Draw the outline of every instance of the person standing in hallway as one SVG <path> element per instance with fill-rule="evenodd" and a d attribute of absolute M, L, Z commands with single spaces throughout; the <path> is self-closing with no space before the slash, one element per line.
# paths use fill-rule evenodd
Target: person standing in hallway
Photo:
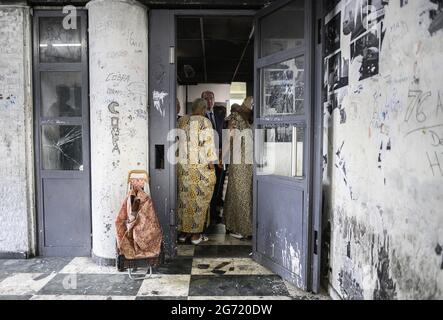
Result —
<path fill-rule="evenodd" d="M 237 104 L 232 105 L 230 117 L 227 118 L 230 135 L 230 144 L 224 148 L 230 148 L 230 162 L 228 172 L 228 182 L 224 209 L 224 213 L 226 228 L 230 235 L 238 239 L 246 238 L 252 235 L 252 209 L 253 203 L 252 192 L 253 182 L 252 145 L 253 141 L 252 128 L 252 97 L 247 97 L 241 106 Z M 233 149 L 238 147 L 242 148 L 238 150 Z"/>
<path fill-rule="evenodd" d="M 180 242 L 185 242 L 188 237 L 191 236 L 191 243 L 196 244 L 208 240 L 202 234 L 209 221 L 209 215 L 210 203 L 212 196 L 216 179 L 214 171 L 214 162 L 217 161 L 217 157 L 211 122 L 205 116 L 206 109 L 207 105 L 205 100 L 199 98 L 193 102 L 191 115 L 185 115 L 179 119 L 177 127 L 186 133 L 179 138 L 179 160 L 177 166 L 177 181 L 178 195 L 177 199 L 178 227 L 178 231 L 181 233 L 178 238 Z"/>
<path fill-rule="evenodd" d="M 207 101 L 207 106 L 206 117 L 211 121 L 213 129 L 217 132 L 218 138 L 214 139 L 216 140 L 217 154 L 221 160 L 222 140 L 222 132 L 225 127 L 224 123 L 225 123 L 224 115 L 218 112 L 214 112 L 215 98 L 213 91 L 204 91 L 200 96 Z M 213 196 L 211 200 L 211 221 L 216 224 L 221 222 L 221 217 L 218 208 L 223 202 L 222 198 L 223 190 L 223 185 L 225 174 L 225 172 L 222 165 L 215 165 L 216 181 Z"/>

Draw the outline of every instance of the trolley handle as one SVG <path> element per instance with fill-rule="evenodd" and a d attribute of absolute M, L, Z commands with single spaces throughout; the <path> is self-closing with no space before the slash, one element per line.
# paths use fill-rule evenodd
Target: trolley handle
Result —
<path fill-rule="evenodd" d="M 131 170 L 128 172 L 128 176 L 127 181 L 129 184 L 131 176 L 133 174 L 144 174 L 146 179 L 146 182 L 149 183 L 149 175 L 146 170 L 140 169 L 134 169 L 136 170 Z"/>
<path fill-rule="evenodd" d="M 136 169 L 134 170 L 130 170 L 128 174 L 127 183 L 127 191 L 128 193 L 131 188 L 132 184 L 131 183 L 131 175 L 134 174 L 143 174 L 146 176 L 143 178 L 132 178 L 135 179 L 144 179 L 144 185 L 145 185 L 144 189 L 146 193 L 151 197 L 149 175 L 146 170 L 140 169 Z"/>

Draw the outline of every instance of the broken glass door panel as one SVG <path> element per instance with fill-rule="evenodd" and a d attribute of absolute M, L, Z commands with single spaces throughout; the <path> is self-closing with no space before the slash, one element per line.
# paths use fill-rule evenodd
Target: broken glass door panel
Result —
<path fill-rule="evenodd" d="M 295 115 L 304 115 L 304 55 L 296 58 L 288 60 L 265 67 L 261 71 L 262 99 L 260 117 Z"/>
<path fill-rule="evenodd" d="M 79 125 L 42 125 L 42 148 L 43 170 L 83 170 L 82 145 L 82 127 Z"/>
<path fill-rule="evenodd" d="M 39 42 L 40 62 L 45 63 L 56 63 L 81 62 L 82 45 L 81 38 L 81 28 L 80 17 L 77 16 L 76 25 L 66 23 L 70 21 L 65 21 L 65 26 L 63 25 L 64 21 L 64 17 L 39 17 Z"/>
<path fill-rule="evenodd" d="M 304 132 L 304 126 L 300 125 L 279 124 L 277 125 L 268 125 L 260 126 L 258 132 L 258 144 L 259 155 L 258 174 L 263 175 L 273 175 L 291 177 L 303 177 L 304 170 L 303 169 Z"/>
<path fill-rule="evenodd" d="M 82 117 L 82 94 L 81 90 L 82 86 L 81 72 L 52 72 L 41 72 L 41 108 L 43 117 Z"/>

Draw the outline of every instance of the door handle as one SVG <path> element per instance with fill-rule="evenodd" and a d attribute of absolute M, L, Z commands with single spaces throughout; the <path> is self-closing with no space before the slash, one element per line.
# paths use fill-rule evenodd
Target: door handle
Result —
<path fill-rule="evenodd" d="M 292 177 L 295 177 L 297 174 L 296 169 L 297 171 L 297 128 L 298 127 L 294 126 L 292 128 L 292 137 L 291 156 L 291 173 Z"/>
<path fill-rule="evenodd" d="M 155 145 L 155 169 L 164 169 L 165 167 L 164 159 L 165 161 L 164 149 L 165 149 L 163 144 L 161 145 Z"/>
<path fill-rule="evenodd" d="M 170 226 L 175 226 L 176 222 L 175 224 L 175 211 L 174 209 L 170 209 Z"/>

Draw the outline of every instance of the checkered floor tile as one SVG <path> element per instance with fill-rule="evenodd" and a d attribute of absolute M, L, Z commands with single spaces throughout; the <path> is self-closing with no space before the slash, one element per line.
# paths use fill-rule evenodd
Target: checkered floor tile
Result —
<path fill-rule="evenodd" d="M 96 265 L 90 258 L 81 257 L 69 258 L 37 258 L 25 260 L 0 260 L 0 300 L 19 300 L 23 299 L 44 300 L 148 300 L 158 299 L 199 300 L 230 299 L 234 300 L 253 299 L 271 300 L 276 299 L 328 299 L 327 295 L 315 295 L 300 291 L 269 270 L 253 261 L 250 256 L 252 249 L 251 242 L 247 240 L 239 240 L 222 233 L 209 235 L 209 241 L 196 246 L 188 244 L 179 245 L 177 258 L 154 269 L 154 274 L 150 279 L 140 280 L 131 280 L 126 273 L 118 272 L 115 267 L 105 267 Z"/>

